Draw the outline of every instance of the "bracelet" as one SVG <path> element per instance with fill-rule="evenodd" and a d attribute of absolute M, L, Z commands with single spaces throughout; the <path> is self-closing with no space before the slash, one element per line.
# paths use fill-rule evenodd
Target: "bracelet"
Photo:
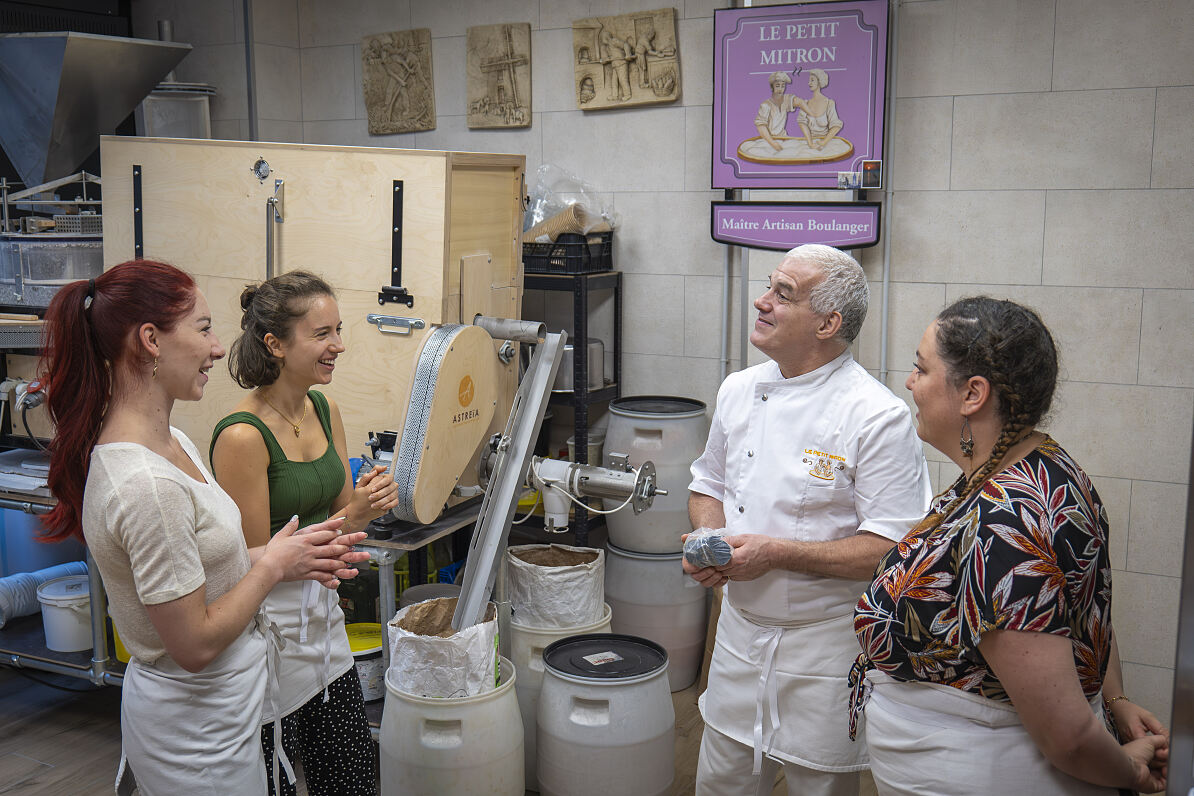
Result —
<path fill-rule="evenodd" d="M 1125 695 L 1120 695 L 1108 699 L 1104 699 L 1105 708 L 1110 709 L 1113 703 L 1119 700 L 1132 701 Z"/>

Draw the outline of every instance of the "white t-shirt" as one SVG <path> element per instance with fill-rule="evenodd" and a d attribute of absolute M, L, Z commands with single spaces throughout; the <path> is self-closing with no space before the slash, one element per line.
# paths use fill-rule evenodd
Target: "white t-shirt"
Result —
<path fill-rule="evenodd" d="M 931 495 L 927 466 L 907 405 L 858 365 L 848 351 L 820 368 L 792 379 L 784 379 L 776 362 L 770 361 L 730 375 L 721 386 L 705 452 L 692 466 L 689 490 L 722 500 L 728 533 L 761 533 L 786 540 L 829 541 L 868 531 L 897 542 L 925 514 Z M 725 595 L 739 611 L 779 622 L 814 621 L 850 613 L 867 583 L 773 569 L 755 580 L 729 582 Z"/>
<path fill-rule="evenodd" d="M 125 648 L 142 663 L 152 664 L 167 652 L 149 618 L 145 606 L 169 602 L 187 595 L 206 584 L 205 598 L 209 604 L 230 590 L 248 572 L 251 563 L 241 529 L 241 515 L 234 501 L 223 491 L 203 465 L 196 447 L 176 428 L 170 430 L 202 474 L 205 482 L 193 479 L 169 461 L 138 443 L 121 442 L 96 445 L 92 452 L 83 503 L 82 522 L 84 536 L 101 575 L 109 602 L 109 610 Z"/>

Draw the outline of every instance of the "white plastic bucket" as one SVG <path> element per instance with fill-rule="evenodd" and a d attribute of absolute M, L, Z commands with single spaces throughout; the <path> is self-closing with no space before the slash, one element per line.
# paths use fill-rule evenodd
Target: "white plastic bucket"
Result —
<path fill-rule="evenodd" d="M 690 464 L 703 453 L 709 428 L 704 403 L 694 399 L 664 396 L 632 396 L 610 401 L 610 416 L 604 447 L 606 464 L 613 453 L 628 454 L 631 466 L 638 466 L 648 460 L 654 463 L 659 487 L 668 490 L 668 495 L 655 497 L 651 509 L 637 515 L 626 509 L 606 517 L 609 540 L 623 549 L 651 553 L 673 553 L 682 551 L 681 535 L 691 530 L 687 509 L 688 485 L 691 481 Z M 615 509 L 622 501 L 603 499 L 604 509 Z"/>
<path fill-rule="evenodd" d="M 369 703 L 383 699 L 385 695 L 385 666 L 382 654 L 382 628 L 380 623 L 353 623 L 345 625 L 350 649 L 354 658 L 354 665 L 361 687 L 364 702 Z"/>
<path fill-rule="evenodd" d="M 682 571 L 682 554 L 650 554 L 627 551 L 609 543 L 606 570 L 606 599 L 613 612 L 611 627 L 613 632 L 651 639 L 666 649 L 669 657 L 668 675 L 671 691 L 678 691 L 691 686 L 698 678 L 705 648 L 708 620 L 707 590 Z"/>
<path fill-rule="evenodd" d="M 602 617 L 597 622 L 571 627 L 557 627 L 545 628 L 529 626 L 511 620 L 510 629 L 511 658 L 519 674 L 515 689 L 524 729 L 524 766 L 527 789 L 537 788 L 537 748 L 536 744 L 538 703 L 543 680 L 543 650 L 554 642 L 575 635 L 610 632 L 611 607 L 604 603 Z"/>
<path fill-rule="evenodd" d="M 589 634 L 556 641 L 544 651 L 545 668 L 537 719 L 538 772 L 539 790 L 545 796 L 662 796 L 670 793 L 674 776 L 674 710 L 666 679 L 667 661 L 666 651 L 648 640 L 614 634 Z"/>
<path fill-rule="evenodd" d="M 523 796 L 525 789 L 523 746 L 518 704 L 515 689 L 515 668 L 509 659 L 500 658 L 501 684 L 495 689 L 480 695 L 456 698 L 426 698 L 405 693 L 396 688 L 392 669 L 386 675 L 387 693 L 379 737 L 382 796 Z"/>
<path fill-rule="evenodd" d="M 47 581 L 37 588 L 37 596 L 41 606 L 47 648 L 61 652 L 74 652 L 92 649 L 89 584 L 87 575 L 72 575 Z"/>
<path fill-rule="evenodd" d="M 555 544 L 514 545 L 507 549 L 505 560 L 509 598 L 516 621 L 526 626 L 568 628 L 600 621 L 603 609 L 605 553 L 602 549 Z"/>

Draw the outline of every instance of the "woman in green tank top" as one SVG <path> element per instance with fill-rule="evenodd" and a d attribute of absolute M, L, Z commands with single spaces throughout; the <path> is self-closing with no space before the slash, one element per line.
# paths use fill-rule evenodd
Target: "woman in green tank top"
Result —
<path fill-rule="evenodd" d="M 310 387 L 330 384 L 338 355 L 344 352 L 339 311 L 330 285 L 311 274 L 297 270 L 245 289 L 241 296 L 243 334 L 232 346 L 229 368 L 238 385 L 253 390 L 214 429 L 211 446 L 212 469 L 218 482 L 240 507 L 244 533 L 250 547 L 263 544 L 296 513 L 303 525 L 332 516 L 345 516 L 344 532 L 360 530 L 398 504 L 397 487 L 382 466 L 362 473 L 355 487 L 350 479 L 343 422 L 335 403 Z M 271 680 L 272 684 L 261 733 L 265 761 L 271 761 L 276 739 L 270 723 L 281 716 L 281 743 L 287 758 L 301 757 L 309 794 L 375 795 L 374 751 L 341 611 L 332 596 L 319 595 L 301 585 L 274 589 L 264 607 L 287 641 Z M 271 764 L 266 764 L 271 793 L 295 794 L 295 788 L 285 775 L 276 791 Z"/>

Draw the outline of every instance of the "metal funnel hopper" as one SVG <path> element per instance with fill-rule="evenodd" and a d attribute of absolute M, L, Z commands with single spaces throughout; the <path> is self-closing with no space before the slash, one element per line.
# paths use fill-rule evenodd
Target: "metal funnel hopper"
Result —
<path fill-rule="evenodd" d="M 115 133 L 115 129 L 192 48 L 188 44 L 68 32 L 0 34 L 0 144 L 28 188 L 73 173 L 99 144 L 99 135 Z"/>

